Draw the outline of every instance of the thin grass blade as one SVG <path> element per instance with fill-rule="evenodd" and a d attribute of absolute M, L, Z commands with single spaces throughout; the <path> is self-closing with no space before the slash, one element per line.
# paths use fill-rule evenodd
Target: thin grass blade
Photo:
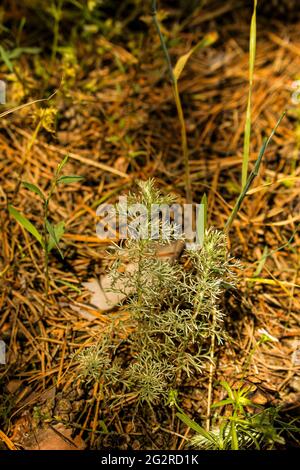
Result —
<path fill-rule="evenodd" d="M 244 136 L 243 158 L 242 169 L 242 190 L 247 183 L 248 167 L 250 150 L 251 128 L 251 123 L 252 115 L 251 106 L 253 83 L 254 70 L 256 51 L 256 16 L 257 0 L 254 0 L 254 8 L 251 22 L 250 35 L 249 58 L 249 86 L 248 101 L 247 106 L 245 127 Z"/>

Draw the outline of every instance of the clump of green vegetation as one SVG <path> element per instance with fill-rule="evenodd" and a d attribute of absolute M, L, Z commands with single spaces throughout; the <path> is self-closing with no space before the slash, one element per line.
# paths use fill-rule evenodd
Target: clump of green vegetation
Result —
<path fill-rule="evenodd" d="M 258 450 L 265 449 L 271 450 L 279 446 L 285 445 L 285 440 L 284 435 L 288 435 L 290 440 L 297 442 L 296 435 L 299 434 L 299 428 L 293 419 L 283 420 L 280 415 L 280 407 L 269 407 L 264 409 L 263 407 L 253 403 L 250 398 L 251 389 L 252 387 L 243 383 L 236 388 L 232 388 L 225 380 L 220 385 L 226 390 L 228 397 L 212 405 L 212 409 L 221 407 L 225 409 L 221 416 L 219 415 L 215 417 L 212 428 L 208 431 L 187 416 L 177 403 L 176 397 L 172 396 L 171 404 L 176 406 L 178 410 L 177 416 L 189 427 L 196 433 L 190 440 L 190 446 L 200 450 L 237 450 L 254 449 Z"/>
<path fill-rule="evenodd" d="M 223 321 L 224 313 L 219 305 L 225 290 L 234 286 L 236 281 L 234 270 L 237 263 L 228 255 L 226 236 L 222 232 L 212 229 L 206 231 L 202 246 L 195 250 L 186 250 L 180 259 L 165 259 L 159 255 L 159 248 L 178 240 L 177 228 L 174 223 L 167 228 L 163 219 L 158 220 L 155 240 L 151 235 L 152 224 L 151 207 L 174 202 L 174 198 L 169 195 L 165 197 L 155 188 L 153 180 L 139 183 L 139 193 L 129 197 L 129 230 L 132 229 L 132 236 L 115 248 L 115 261 L 111 271 L 112 290 L 126 295 L 123 305 L 130 313 L 135 325 L 134 330 L 127 339 L 129 347 L 127 353 L 130 359 L 130 365 L 119 370 L 121 380 L 130 391 L 137 393 L 139 402 L 151 405 L 167 400 L 170 390 L 179 386 L 186 377 L 201 373 L 211 356 L 211 337 L 216 337 L 220 343 L 225 337 Z M 81 366 L 87 363 L 86 372 L 89 376 L 95 378 L 95 373 L 103 373 L 109 363 L 109 354 L 98 347 L 97 351 L 88 349 L 81 358 Z M 147 209 L 142 223 L 138 225 L 130 208 L 137 204 L 141 204 Z M 124 208 L 119 205 L 117 209 L 120 216 Z"/>
<path fill-rule="evenodd" d="M 107 387 L 110 385 L 114 385 L 118 380 L 120 375 L 120 368 L 117 360 L 113 362 L 113 355 L 116 347 L 110 340 L 109 336 L 101 339 L 101 342 L 83 350 L 76 357 L 76 359 L 79 363 L 79 378 L 87 384 L 91 382 L 100 381 Z"/>
<path fill-rule="evenodd" d="M 54 225 L 49 221 L 49 205 L 57 187 L 61 184 L 68 184 L 80 181 L 83 177 L 75 175 L 61 175 L 62 170 L 68 159 L 67 155 L 58 166 L 48 192 L 46 195 L 37 185 L 27 182 L 22 182 L 25 188 L 38 196 L 42 204 L 43 212 L 42 216 L 43 220 L 43 228 L 41 231 L 33 225 L 27 218 L 11 205 L 8 206 L 9 213 L 18 223 L 38 241 L 42 248 L 44 253 L 45 288 L 45 293 L 48 297 L 50 279 L 49 278 L 49 254 L 53 248 L 57 248 L 63 259 L 63 255 L 59 245 L 59 242 L 63 235 L 65 230 L 64 220 Z"/>
<path fill-rule="evenodd" d="M 157 255 L 160 246 L 174 242 L 177 238 L 176 225 L 170 227 L 167 236 L 161 219 L 156 241 L 151 238 L 151 213 L 150 208 L 154 205 L 161 206 L 167 202 L 174 202 L 169 195 L 166 199 L 155 189 L 153 180 L 139 183 L 140 192 L 137 197 L 131 198 L 132 202 L 141 202 L 147 209 L 146 220 L 142 223 L 143 238 L 133 237 L 116 249 L 116 260 L 111 273 L 113 287 L 118 292 L 123 285 L 124 290 L 131 293 L 125 303 L 136 323 L 136 328 L 130 339 L 130 351 L 133 361 L 126 374 L 131 388 L 134 383 L 139 391 L 140 400 L 154 404 L 160 396 L 166 398 L 170 389 L 180 384 L 184 374 L 189 377 L 202 372 L 210 353 L 210 339 L 214 334 L 221 342 L 225 335 L 223 323 L 224 313 L 220 307 L 220 301 L 226 288 L 233 287 L 236 279 L 234 273 L 235 261 L 228 256 L 226 238 L 224 233 L 211 229 L 207 230 L 202 247 L 195 250 L 185 250 L 182 258 L 169 261 Z M 134 268 L 127 270 L 119 269 L 129 258 Z"/>

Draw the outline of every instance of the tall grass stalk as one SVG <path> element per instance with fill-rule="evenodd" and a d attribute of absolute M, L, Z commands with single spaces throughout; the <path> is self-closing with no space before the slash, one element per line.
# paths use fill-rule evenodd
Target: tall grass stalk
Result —
<path fill-rule="evenodd" d="M 247 182 L 250 149 L 251 127 L 252 111 L 251 106 L 252 96 L 253 82 L 254 70 L 256 51 L 256 18 L 257 0 L 254 0 L 254 8 L 251 23 L 250 34 L 249 57 L 249 86 L 248 101 L 247 106 L 245 127 L 244 136 L 243 158 L 242 169 L 242 190 Z"/>
<path fill-rule="evenodd" d="M 185 176 L 186 198 L 188 203 L 192 202 L 192 192 L 190 174 L 190 170 L 188 154 L 187 138 L 186 129 L 183 110 L 179 93 L 178 86 L 178 81 L 173 71 L 170 56 L 166 45 L 165 40 L 162 34 L 157 16 L 157 4 L 156 0 L 152 0 L 152 11 L 153 21 L 159 36 L 161 44 L 167 64 L 169 73 L 178 116 L 181 128 L 181 141 L 183 158 L 185 169 Z"/>
<path fill-rule="evenodd" d="M 52 64 L 53 64 L 56 58 L 57 50 L 58 49 L 59 33 L 60 22 L 62 17 L 63 6 L 64 0 L 58 0 L 57 4 L 53 1 L 50 7 L 50 12 L 54 20 L 53 33 L 53 38 L 52 51 L 51 60 Z"/>
<path fill-rule="evenodd" d="M 192 203 L 192 190 L 190 174 L 189 157 L 186 128 L 183 110 L 178 87 L 178 81 L 183 70 L 187 62 L 193 53 L 199 49 L 211 45 L 217 40 L 218 36 L 216 32 L 209 33 L 203 37 L 203 39 L 186 53 L 179 58 L 174 68 L 173 68 L 165 40 L 161 31 L 157 15 L 157 4 L 156 0 L 152 0 L 152 15 L 154 24 L 158 33 L 167 65 L 171 83 L 179 121 L 181 129 L 181 140 L 182 152 L 185 169 L 185 178 L 186 198 L 188 203 Z"/>

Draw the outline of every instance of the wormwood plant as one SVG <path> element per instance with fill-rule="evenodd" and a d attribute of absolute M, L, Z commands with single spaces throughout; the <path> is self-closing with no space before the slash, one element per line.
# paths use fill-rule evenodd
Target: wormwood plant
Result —
<path fill-rule="evenodd" d="M 164 245 L 169 245 L 178 239 L 178 227 L 174 224 L 166 227 L 163 220 L 158 220 L 156 239 L 151 236 L 151 206 L 173 203 L 173 199 L 170 195 L 166 196 L 161 195 L 154 186 L 153 179 L 146 182 L 139 182 L 139 194 L 129 196 L 129 229 L 132 235 L 125 243 L 115 247 L 116 260 L 111 270 L 112 290 L 126 295 L 126 309 L 129 310 L 136 326 L 129 338 L 131 363 L 123 372 L 122 380 L 130 390 L 134 390 L 138 395 L 139 401 L 152 405 L 168 397 L 170 389 L 178 386 L 184 378 L 200 373 L 206 365 L 210 351 L 210 339 L 212 331 L 220 343 L 225 335 L 223 324 L 224 313 L 219 304 L 225 289 L 235 285 L 234 260 L 229 257 L 226 246 L 226 236 L 221 232 L 211 229 L 207 230 L 202 247 L 194 251 L 185 251 L 181 259 L 167 260 L 159 254 L 159 249 Z M 135 215 L 130 212 L 131 205 L 139 203 L 148 209 L 142 224 L 136 225 Z M 118 204 L 117 210 L 120 216 L 124 208 Z"/>
<path fill-rule="evenodd" d="M 118 360 L 114 361 L 113 357 L 116 351 L 116 347 L 111 340 L 111 336 L 107 335 L 106 337 L 102 338 L 100 342 L 80 352 L 76 357 L 76 359 L 79 363 L 79 378 L 87 384 L 91 382 L 99 382 L 104 385 L 106 389 L 109 387 L 114 385 L 120 378 L 120 366 Z"/>
<path fill-rule="evenodd" d="M 200 373 L 209 362 L 208 404 L 205 430 L 189 419 L 177 405 L 183 421 L 198 432 L 199 437 L 206 437 L 207 448 L 240 448 L 239 432 L 248 433 L 249 429 L 242 427 L 241 408 L 234 409 L 232 420 L 234 425 L 226 423 L 219 428 L 219 434 L 214 428 L 210 431 L 210 406 L 212 395 L 215 343 L 220 342 L 226 337 L 223 325 L 224 312 L 221 307 L 221 301 L 226 289 L 234 287 L 236 280 L 234 271 L 237 264 L 228 254 L 226 237 L 254 179 L 258 173 L 263 156 L 283 116 L 278 121 L 269 138 L 265 139 L 253 169 L 247 178 L 251 115 L 251 96 L 255 49 L 255 1 L 251 33 L 252 42 L 250 72 L 250 87 L 245 133 L 243 187 L 223 231 L 211 229 L 206 230 L 202 245 L 197 250 L 191 251 L 186 249 L 180 259 L 167 260 L 159 255 L 161 247 L 179 240 L 176 225 L 165 227 L 163 220 L 159 221 L 156 239 L 151 238 L 151 207 L 155 205 L 172 204 L 173 198 L 169 195 L 164 197 L 155 189 L 153 180 L 139 183 L 139 193 L 130 196 L 131 205 L 141 204 L 148 209 L 142 225 L 134 224 L 135 214 L 129 210 L 131 237 L 125 242 L 115 247 L 115 262 L 111 272 L 112 290 L 125 296 L 122 304 L 131 314 L 136 326 L 127 338 L 127 359 L 118 371 L 120 383 L 135 394 L 139 403 L 157 404 L 176 396 L 176 390 L 186 378 Z M 173 70 L 164 38 L 161 32 L 154 0 L 152 4 L 152 15 L 161 43 L 168 67 L 181 128 L 181 136 L 185 173 L 187 202 L 191 201 L 191 189 L 185 124 L 178 89 L 178 80 L 191 54 L 198 48 L 213 43 L 216 35 L 208 35 L 196 47 L 180 58 Z M 109 370 L 109 357 L 113 368 L 114 362 L 107 345 L 99 363 L 98 349 L 88 349 L 80 356 L 80 366 L 83 370 L 87 359 L 105 370 Z M 126 209 L 119 204 L 117 211 L 121 218 Z M 247 391 L 242 390 L 241 394 L 245 404 Z M 103 373 L 98 379 L 103 383 L 106 379 Z M 108 361 L 100 364 L 104 357 Z M 92 371 L 89 376 L 96 379 Z M 252 443 L 257 438 L 252 435 Z"/>
<path fill-rule="evenodd" d="M 153 179 L 139 183 L 139 192 L 128 197 L 128 209 L 120 204 L 116 207 L 120 222 L 126 213 L 131 235 L 126 242 L 115 246 L 115 261 L 111 271 L 112 290 L 125 296 L 125 300 L 121 304 L 130 312 L 135 323 L 135 328 L 126 341 L 129 347 L 127 360 L 116 371 L 115 362 L 108 343 L 105 343 L 105 350 L 98 354 L 100 346 L 89 348 L 82 352 L 79 362 L 81 371 L 87 370 L 86 376 L 96 380 L 94 370 L 102 367 L 103 353 L 107 359 L 104 370 L 115 369 L 115 378 L 119 376 L 118 384 L 122 383 L 137 396 L 139 403 L 147 403 L 151 406 L 164 401 L 170 403 L 170 397 L 176 397 L 176 390 L 186 377 L 200 373 L 209 361 L 208 407 L 207 412 L 206 431 L 199 426 L 205 433 L 210 433 L 210 408 L 214 367 L 215 341 L 222 342 L 226 335 L 223 325 L 224 312 L 221 307 L 221 301 L 226 289 L 234 287 L 236 282 L 235 269 L 239 264 L 230 257 L 227 248 L 227 235 L 236 217 L 248 190 L 258 173 L 261 162 L 267 148 L 283 117 L 283 114 L 278 121 L 269 138 L 264 141 L 257 160 L 244 188 L 234 206 L 223 231 L 219 231 L 212 228 L 206 230 L 202 245 L 196 250 L 185 250 L 180 259 L 174 258 L 167 260 L 159 255 L 160 247 L 179 241 L 184 244 L 184 237 L 180 240 L 178 229 L 174 223 L 165 227 L 163 219 L 159 219 L 155 240 L 151 234 L 151 207 L 174 203 L 174 198 L 170 195 L 164 196 L 155 188 Z M 136 204 L 142 204 L 147 210 L 142 224 L 136 222 Z M 194 429 L 191 420 L 179 409 L 187 425 Z M 105 385 L 105 374 L 96 377 Z M 118 383 L 116 379 L 111 389 Z M 202 201 L 206 207 L 205 196 Z M 93 364 L 92 368 L 86 364 Z"/>

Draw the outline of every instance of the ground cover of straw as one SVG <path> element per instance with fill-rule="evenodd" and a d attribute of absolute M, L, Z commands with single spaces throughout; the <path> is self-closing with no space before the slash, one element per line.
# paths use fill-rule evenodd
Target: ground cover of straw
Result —
<path fill-rule="evenodd" d="M 7 217 L 5 210 L 7 200 L 13 193 L 20 164 L 34 129 L 32 114 L 37 105 L 24 108 L 1 119 L 0 162 L 1 245 L 0 250 L 0 331 L 9 348 L 9 365 L 1 376 L 2 400 L 0 421 L 9 446 L 19 446 L 24 431 L 30 433 L 34 422 L 62 423 L 83 438 L 88 447 L 115 447 L 123 449 L 182 449 L 190 432 L 176 419 L 172 410 L 159 410 L 152 416 L 140 414 L 133 425 L 134 398 L 129 394 L 109 410 L 96 385 L 88 391 L 78 379 L 74 354 L 95 342 L 114 320 L 131 323 L 127 313 L 116 309 L 106 314 L 92 309 L 93 320 L 83 318 L 73 307 L 88 303 L 90 294 L 81 287 L 83 282 L 106 273 L 112 260 L 107 254 L 107 244 L 100 242 L 95 233 L 95 209 L 102 200 L 112 202 L 132 188 L 136 180 L 154 177 L 162 191 L 176 193 L 182 202 L 184 197 L 184 183 L 179 134 L 180 130 L 158 38 L 147 17 L 137 31 L 129 31 L 127 38 L 113 40 L 98 36 L 77 45 L 78 62 L 69 79 L 51 103 L 58 108 L 59 116 L 55 135 L 44 131 L 39 134 L 27 158 L 25 169 L 26 180 L 47 187 L 58 163 L 67 152 L 70 156 L 66 172 L 84 176 L 84 183 L 61 188 L 50 207 L 54 220 L 66 219 L 67 229 L 63 241 L 64 261 L 53 253 L 50 264 L 51 279 L 50 294 L 44 310 L 44 280 L 40 249 L 33 239 Z M 218 349 L 214 393 L 214 399 L 221 399 L 225 394 L 217 384 L 221 378 L 233 384 L 239 380 L 250 353 L 254 350 L 245 380 L 255 385 L 252 398 L 262 404 L 282 403 L 291 409 L 296 408 L 300 390 L 295 355 L 300 346 L 299 309 L 299 235 L 294 233 L 299 222 L 300 197 L 299 180 L 300 107 L 292 102 L 292 83 L 299 77 L 300 21 L 288 23 L 275 19 L 258 18 L 258 42 L 253 94 L 253 131 L 251 143 L 251 162 L 255 161 L 264 136 L 270 133 L 281 113 L 286 109 L 287 114 L 267 152 L 254 187 L 250 191 L 230 233 L 231 252 L 244 266 L 237 291 L 226 298 L 226 326 L 231 338 L 225 346 Z M 213 2 L 204 14 L 192 16 L 176 34 L 180 41 L 174 41 L 170 51 L 173 58 L 180 56 L 205 33 L 216 30 L 220 38 L 213 46 L 195 53 L 185 70 L 180 86 L 186 120 L 194 200 L 199 202 L 204 191 L 208 195 L 209 224 L 222 229 L 239 192 L 248 73 L 248 46 L 250 11 L 245 14 L 228 1 L 225 13 L 218 2 Z M 51 68 L 49 58 L 40 55 L 40 65 L 50 70 L 50 80 L 43 82 L 32 57 L 22 57 L 19 64 L 27 83 L 26 95 L 12 73 L 8 88 L 9 99 L 15 105 L 48 95 L 59 86 L 63 69 L 58 56 L 56 67 Z M 196 419 L 205 414 L 207 394 L 207 377 L 206 373 L 187 384 L 179 393 L 182 408 Z M 37 224 L 41 223 L 40 205 L 36 197 L 22 187 L 12 203 Z M 256 348 L 259 328 L 263 328 L 280 341 Z M 266 246 L 270 252 L 282 247 L 260 264 Z M 171 10 L 170 25 L 178 20 L 179 11 Z M 66 281 L 77 286 L 80 293 L 56 281 Z M 110 432 L 105 435 L 101 420 Z M 37 38 L 29 38 L 33 45 Z"/>

